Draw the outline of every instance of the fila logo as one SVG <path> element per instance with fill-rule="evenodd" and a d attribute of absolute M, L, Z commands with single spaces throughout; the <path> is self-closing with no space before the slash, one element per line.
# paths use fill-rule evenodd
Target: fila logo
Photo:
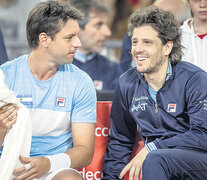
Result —
<path fill-rule="evenodd" d="M 56 106 L 63 107 L 65 106 L 65 100 L 67 99 L 63 98 L 59 98 L 59 96 L 56 100 Z"/>
<path fill-rule="evenodd" d="M 95 80 L 94 81 L 95 89 L 98 90 L 102 90 L 103 88 L 103 81 Z"/>
<path fill-rule="evenodd" d="M 167 112 L 176 112 L 176 104 L 168 104 L 168 107 Z"/>

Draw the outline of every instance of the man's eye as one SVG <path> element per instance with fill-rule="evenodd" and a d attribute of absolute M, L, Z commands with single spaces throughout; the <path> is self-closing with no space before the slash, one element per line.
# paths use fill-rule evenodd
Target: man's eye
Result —
<path fill-rule="evenodd" d="M 97 25 L 96 23 L 94 27 L 97 29 L 100 29 L 102 27 L 103 23 L 97 23 Z"/>
<path fill-rule="evenodd" d="M 69 41 L 74 37 L 72 36 L 65 38 L 68 42 Z"/>
<path fill-rule="evenodd" d="M 147 45 L 151 45 L 153 43 L 149 41 L 147 41 L 143 42 Z"/>

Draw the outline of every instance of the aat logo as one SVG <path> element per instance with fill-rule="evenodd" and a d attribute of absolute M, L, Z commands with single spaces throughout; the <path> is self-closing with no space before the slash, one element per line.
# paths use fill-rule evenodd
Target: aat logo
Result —
<path fill-rule="evenodd" d="M 145 111 L 146 109 L 146 107 L 147 103 L 143 102 L 144 103 L 138 102 L 137 105 L 133 105 L 132 109 L 131 110 L 132 112 L 142 110 L 140 111 Z"/>

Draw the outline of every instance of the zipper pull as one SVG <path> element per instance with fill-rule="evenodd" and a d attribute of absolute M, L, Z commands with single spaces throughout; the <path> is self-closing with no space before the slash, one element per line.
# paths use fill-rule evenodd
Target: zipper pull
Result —
<path fill-rule="evenodd" d="M 148 137 L 146 137 L 145 142 L 145 146 L 148 142 Z"/>
<path fill-rule="evenodd" d="M 155 113 L 158 113 L 158 106 L 156 102 L 155 107 Z"/>

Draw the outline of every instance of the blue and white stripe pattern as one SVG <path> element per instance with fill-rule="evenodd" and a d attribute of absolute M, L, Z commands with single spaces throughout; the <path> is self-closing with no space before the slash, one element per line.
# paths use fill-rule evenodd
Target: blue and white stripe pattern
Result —
<path fill-rule="evenodd" d="M 156 150 L 157 148 L 153 142 L 149 143 L 148 142 L 145 146 L 149 152 L 153 150 Z"/>
<path fill-rule="evenodd" d="M 28 55 L 24 55 L 12 61 L 8 62 L 1 67 L 5 76 L 5 82 L 10 89 L 13 90 L 18 98 L 30 111 L 32 122 L 32 137 L 31 156 L 39 156 L 52 155 L 58 153 L 65 152 L 73 146 L 71 127 L 71 123 L 96 123 L 96 95 L 93 83 L 89 76 L 84 72 L 72 64 L 60 65 L 56 74 L 50 79 L 46 81 L 40 81 L 35 78 L 31 72 L 28 63 Z"/>

